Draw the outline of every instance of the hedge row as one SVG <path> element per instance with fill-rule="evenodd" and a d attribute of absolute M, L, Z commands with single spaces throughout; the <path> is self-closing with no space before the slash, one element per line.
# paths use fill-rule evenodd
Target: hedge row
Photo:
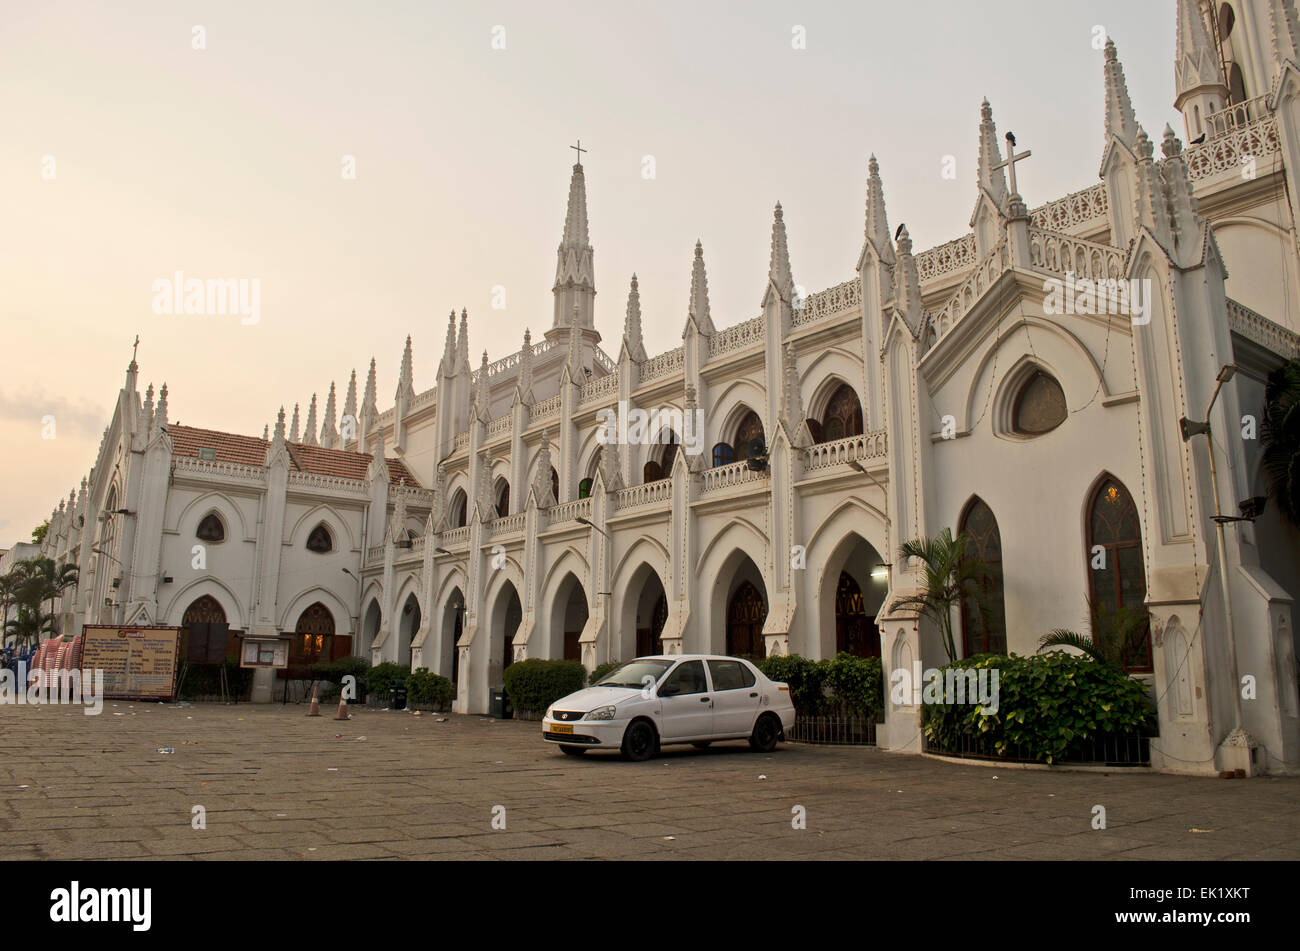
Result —
<path fill-rule="evenodd" d="M 555 701 L 571 693 L 583 689 L 587 682 L 587 671 L 579 661 L 547 659 L 528 659 L 510 664 L 504 671 L 504 687 L 511 704 L 516 711 L 531 712 L 542 712 Z"/>
<path fill-rule="evenodd" d="M 788 683 L 792 698 L 797 714 L 807 716 L 862 716 L 874 721 L 880 719 L 884 712 L 883 674 L 881 660 L 876 657 L 857 657 L 844 652 L 832 659 L 813 661 L 799 655 L 770 656 L 757 664 L 770 680 Z"/>

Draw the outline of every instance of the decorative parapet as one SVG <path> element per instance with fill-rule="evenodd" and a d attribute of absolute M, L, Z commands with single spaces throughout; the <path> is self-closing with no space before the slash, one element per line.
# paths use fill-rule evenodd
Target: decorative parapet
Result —
<path fill-rule="evenodd" d="M 1234 104 L 1206 117 L 1207 139 L 1211 140 L 1229 135 L 1236 131 L 1272 117 L 1267 105 L 1268 93 L 1240 103 Z"/>
<path fill-rule="evenodd" d="M 709 340 L 709 357 L 716 357 L 730 352 L 742 350 L 755 345 L 761 345 L 765 338 L 765 324 L 763 318 L 760 316 L 720 331 Z"/>
<path fill-rule="evenodd" d="M 1109 209 L 1107 192 L 1104 183 L 1100 183 L 1051 202 L 1038 208 L 1031 212 L 1031 223 L 1033 227 L 1048 231 L 1062 232 L 1109 216 Z"/>
<path fill-rule="evenodd" d="M 559 413 L 561 406 L 561 396 L 558 394 L 533 406 L 530 415 L 530 422 L 534 422 L 548 418 Z"/>
<path fill-rule="evenodd" d="M 1030 227 L 1030 260 L 1033 267 L 1049 272 L 1064 275 L 1071 272 L 1077 278 L 1094 280 L 1118 280 L 1124 276 L 1124 253 L 1117 249 L 1106 245 Z"/>
<path fill-rule="evenodd" d="M 524 532 L 525 522 L 525 513 L 515 514 L 497 518 L 488 523 L 488 536 L 492 538 L 518 534 Z"/>
<path fill-rule="evenodd" d="M 441 534 L 441 547 L 451 551 L 467 548 L 469 540 L 469 526 L 462 526 L 462 527 L 451 529 L 446 531 Z"/>
<path fill-rule="evenodd" d="M 650 358 L 642 365 L 639 382 L 644 383 L 681 371 L 684 366 L 684 347 L 679 347 Z"/>
<path fill-rule="evenodd" d="M 1276 121 L 1269 115 L 1255 121 L 1227 128 L 1223 134 L 1202 144 L 1189 147 L 1183 151 L 1182 156 L 1187 166 L 1190 178 L 1194 181 L 1211 177 L 1226 171 L 1239 173 L 1246 161 L 1281 151 Z"/>
<path fill-rule="evenodd" d="M 966 271 L 977 263 L 974 234 L 968 234 L 916 255 L 915 261 L 922 284 L 954 272 Z"/>
<path fill-rule="evenodd" d="M 575 521 L 580 517 L 589 517 L 591 508 L 591 498 L 585 498 L 559 504 L 550 509 L 550 517 L 549 524 L 554 525 Z"/>
<path fill-rule="evenodd" d="M 520 364 L 523 352 L 522 349 L 487 365 L 487 370 L 489 382 L 495 377 L 516 367 Z M 556 346 L 556 340 L 542 340 L 532 346 L 532 355 L 536 357 Z M 482 367 L 471 372 L 471 382 L 477 383 L 483 371 Z"/>
<path fill-rule="evenodd" d="M 363 480 L 359 480 L 323 474 L 299 471 L 289 471 L 287 484 L 292 487 L 318 489 L 365 494 L 367 490 L 367 483 Z"/>
<path fill-rule="evenodd" d="M 871 459 L 879 459 L 887 457 L 887 437 L 885 429 L 857 435 L 826 443 L 816 444 L 806 449 L 808 470 L 816 470 Z"/>
<path fill-rule="evenodd" d="M 619 388 L 619 381 L 616 367 L 614 371 L 592 380 L 583 386 L 580 395 L 579 404 L 583 405 L 595 402 L 600 402 L 617 395 Z"/>
<path fill-rule="evenodd" d="M 703 483 L 702 494 L 707 494 L 748 483 L 767 480 L 769 474 L 766 470 L 756 471 L 750 468 L 748 460 L 708 469 L 703 472 Z"/>
<path fill-rule="evenodd" d="M 470 440 L 469 432 L 456 434 L 454 446 L 454 452 L 459 452 L 468 449 Z"/>
<path fill-rule="evenodd" d="M 408 414 L 423 408 L 427 405 L 436 403 L 437 389 L 435 386 L 415 396 L 408 410 Z"/>
<path fill-rule="evenodd" d="M 621 489 L 615 493 L 615 509 L 618 511 L 672 500 L 672 479 L 668 478 Z"/>
<path fill-rule="evenodd" d="M 252 466 L 222 461 L 207 461 L 189 457 L 173 457 L 173 471 L 183 472 L 210 480 L 219 481 L 230 480 L 263 484 L 265 480 L 265 468 L 258 466 Z"/>
<path fill-rule="evenodd" d="M 366 554 L 366 564 L 369 565 L 380 563 L 384 560 L 384 545 L 372 546 L 367 549 Z"/>
<path fill-rule="evenodd" d="M 432 509 L 434 499 L 434 490 L 408 484 L 404 486 L 390 486 L 389 493 L 390 501 L 395 501 L 398 495 L 404 494 L 407 502 L 408 507 Z"/>
<path fill-rule="evenodd" d="M 1288 360 L 1300 359 L 1300 336 L 1230 298 L 1226 298 L 1229 327 L 1232 332 Z"/>
<path fill-rule="evenodd" d="M 487 437 L 491 439 L 510 432 L 512 419 L 512 415 L 508 414 L 492 420 L 487 424 L 486 433 Z"/>
<path fill-rule="evenodd" d="M 989 255 L 955 292 L 944 307 L 933 319 L 933 325 L 938 337 L 942 338 L 973 308 L 987 290 L 1010 266 L 1010 258 L 1005 237 L 997 244 Z"/>
<path fill-rule="evenodd" d="M 593 358 L 597 366 L 603 369 L 607 375 L 615 372 L 617 368 L 616 361 L 607 354 L 598 346 L 593 346 Z"/>
<path fill-rule="evenodd" d="M 804 301 L 803 305 L 794 309 L 792 324 L 798 326 L 814 322 L 849 311 L 861 306 L 861 285 L 857 278 L 808 296 Z"/>

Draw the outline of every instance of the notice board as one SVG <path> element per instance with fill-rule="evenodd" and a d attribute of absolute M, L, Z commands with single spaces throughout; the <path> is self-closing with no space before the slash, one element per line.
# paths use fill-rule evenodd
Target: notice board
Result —
<path fill-rule="evenodd" d="M 178 627 L 126 627 L 85 625 L 83 632 L 82 671 L 102 669 L 104 673 L 104 694 L 107 699 L 172 699 L 175 692 L 181 634 Z"/>

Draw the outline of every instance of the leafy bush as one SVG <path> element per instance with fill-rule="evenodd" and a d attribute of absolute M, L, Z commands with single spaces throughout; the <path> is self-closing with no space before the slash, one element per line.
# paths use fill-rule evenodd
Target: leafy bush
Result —
<path fill-rule="evenodd" d="M 551 659 L 529 659 L 511 664 L 504 670 L 504 686 L 512 707 L 517 711 L 544 711 L 550 704 L 564 696 L 582 689 L 586 684 L 587 672 L 579 661 Z"/>
<path fill-rule="evenodd" d="M 618 666 L 620 662 L 616 661 L 599 665 L 592 671 L 588 679 L 588 684 L 592 685 L 596 684 L 608 674 L 613 669 Z"/>
<path fill-rule="evenodd" d="M 416 668 L 407 679 L 408 703 L 431 705 L 441 709 L 447 709 L 452 701 L 453 693 L 451 681 L 424 668 Z"/>
<path fill-rule="evenodd" d="M 812 661 L 799 655 L 772 656 L 759 663 L 760 670 L 771 680 L 788 683 L 797 714 L 809 716 L 855 715 L 877 720 L 883 713 L 883 679 L 881 659 L 872 657 L 863 658 L 840 652 L 833 660 Z"/>
<path fill-rule="evenodd" d="M 411 674 L 410 665 L 401 665 L 389 662 L 385 662 L 369 668 L 365 676 L 366 693 L 368 698 L 383 703 L 388 701 L 390 689 L 393 681 L 398 680 L 409 681 Z M 408 700 L 410 699 L 408 682 Z"/>
<path fill-rule="evenodd" d="M 972 738 L 977 749 L 993 755 L 1019 754 L 1050 763 L 1080 754 L 1087 741 L 1151 730 L 1154 724 L 1154 712 L 1143 684 L 1111 666 L 1060 651 L 1028 656 L 978 655 L 958 661 L 942 669 L 999 670 L 997 713 L 985 714 L 974 704 L 925 704 L 922 715 L 923 729 L 929 742 L 943 750 L 959 750 L 962 737 Z"/>
<path fill-rule="evenodd" d="M 325 700 L 337 697 L 340 691 L 343 678 L 350 675 L 356 678 L 357 702 L 364 702 L 366 698 L 366 678 L 371 665 L 367 658 L 355 657 L 344 657 L 331 662 L 321 662 L 311 665 L 310 672 L 314 678 L 325 683 L 320 689 L 320 699 Z"/>

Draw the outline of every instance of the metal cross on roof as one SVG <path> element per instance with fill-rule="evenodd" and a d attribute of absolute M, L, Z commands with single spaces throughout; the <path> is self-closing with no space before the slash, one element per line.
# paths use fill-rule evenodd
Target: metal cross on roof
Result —
<path fill-rule="evenodd" d="M 1027 150 L 1017 155 L 1014 150 L 1016 142 L 1013 133 L 1007 132 L 1006 137 L 1008 147 L 1006 160 L 993 165 L 993 170 L 1008 168 L 1009 174 L 1011 195 L 1020 198 L 1017 185 L 1015 167 L 1016 162 L 1026 159 L 1032 155 L 1032 150 Z"/>
<path fill-rule="evenodd" d="M 581 154 L 588 151 L 588 150 L 582 148 L 580 144 L 580 138 L 575 146 L 569 146 L 577 152 L 577 164 L 581 166 Z"/>

